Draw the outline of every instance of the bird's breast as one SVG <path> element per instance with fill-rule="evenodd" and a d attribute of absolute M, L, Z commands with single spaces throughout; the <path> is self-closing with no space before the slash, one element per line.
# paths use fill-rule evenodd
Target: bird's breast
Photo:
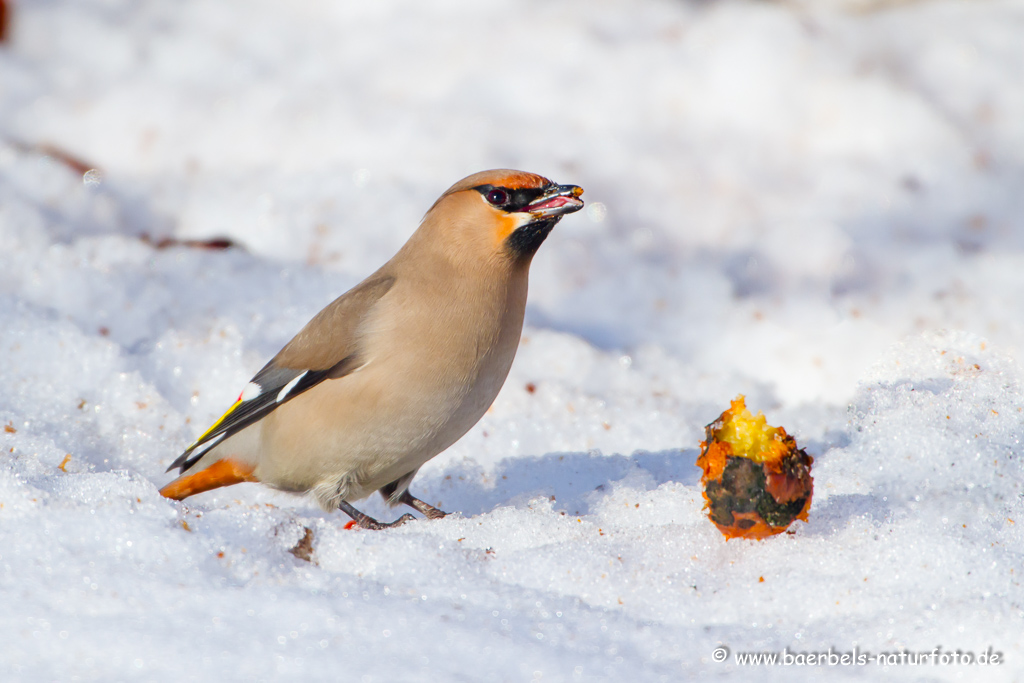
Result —
<path fill-rule="evenodd" d="M 393 393 L 404 406 L 410 416 L 419 415 L 426 432 L 432 432 L 431 447 L 443 450 L 470 429 L 490 406 L 506 379 L 520 339 L 525 307 L 525 278 L 521 284 L 514 281 L 479 291 L 453 283 L 450 290 L 436 295 L 444 304 L 425 312 L 422 307 L 402 310 L 396 317 L 393 332 L 382 344 L 381 367 L 391 366 L 404 368 L 397 376 L 406 387 L 394 386 Z"/>

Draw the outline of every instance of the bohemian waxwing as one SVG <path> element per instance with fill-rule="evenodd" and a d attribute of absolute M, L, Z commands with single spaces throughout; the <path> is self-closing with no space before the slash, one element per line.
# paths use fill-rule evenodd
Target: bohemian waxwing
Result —
<path fill-rule="evenodd" d="M 414 517 L 407 514 L 391 524 L 379 523 L 351 505 L 378 490 L 391 506 L 405 503 L 432 519 L 447 514 L 409 494 L 408 486 L 421 466 L 463 436 L 485 413 L 505 381 L 520 340 L 531 259 L 560 218 L 583 207 L 581 187 L 555 184 L 538 175 L 512 170 L 491 170 L 472 175 L 455 184 L 434 203 L 411 238 L 388 263 L 323 309 L 250 381 L 232 407 L 167 469 L 180 468 L 180 476 L 160 490 L 164 496 L 178 500 L 208 490 L 245 481 L 258 481 L 277 489 L 299 493 L 312 492 L 325 511 L 341 507 L 362 528 L 377 529 L 401 524 Z"/>

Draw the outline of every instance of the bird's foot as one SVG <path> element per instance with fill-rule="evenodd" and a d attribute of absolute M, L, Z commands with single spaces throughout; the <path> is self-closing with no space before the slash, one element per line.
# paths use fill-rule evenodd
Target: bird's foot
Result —
<path fill-rule="evenodd" d="M 371 530 L 379 530 L 397 527 L 402 525 L 407 522 L 416 519 L 410 514 L 403 515 L 398 519 L 390 523 L 382 523 L 357 510 L 349 503 L 342 501 L 339 505 L 340 509 L 351 517 L 360 528 Z"/>
<path fill-rule="evenodd" d="M 408 490 L 400 497 L 399 502 L 408 505 L 412 507 L 430 519 L 441 519 L 449 514 L 411 495 Z"/>

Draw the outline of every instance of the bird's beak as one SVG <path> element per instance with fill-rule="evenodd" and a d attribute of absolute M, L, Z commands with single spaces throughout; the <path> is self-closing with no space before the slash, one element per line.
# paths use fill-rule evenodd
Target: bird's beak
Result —
<path fill-rule="evenodd" d="M 573 185 L 552 185 L 539 197 L 521 210 L 537 219 L 545 219 L 560 216 L 577 211 L 583 207 L 584 203 L 578 197 L 585 191 L 580 187 Z"/>

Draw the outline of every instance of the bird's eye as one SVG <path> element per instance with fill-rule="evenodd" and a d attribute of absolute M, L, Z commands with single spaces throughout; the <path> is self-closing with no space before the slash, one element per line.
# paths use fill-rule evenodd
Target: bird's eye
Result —
<path fill-rule="evenodd" d="M 493 205 L 498 206 L 504 205 L 508 200 L 508 193 L 502 189 L 496 188 L 489 191 L 486 196 L 487 201 Z"/>

